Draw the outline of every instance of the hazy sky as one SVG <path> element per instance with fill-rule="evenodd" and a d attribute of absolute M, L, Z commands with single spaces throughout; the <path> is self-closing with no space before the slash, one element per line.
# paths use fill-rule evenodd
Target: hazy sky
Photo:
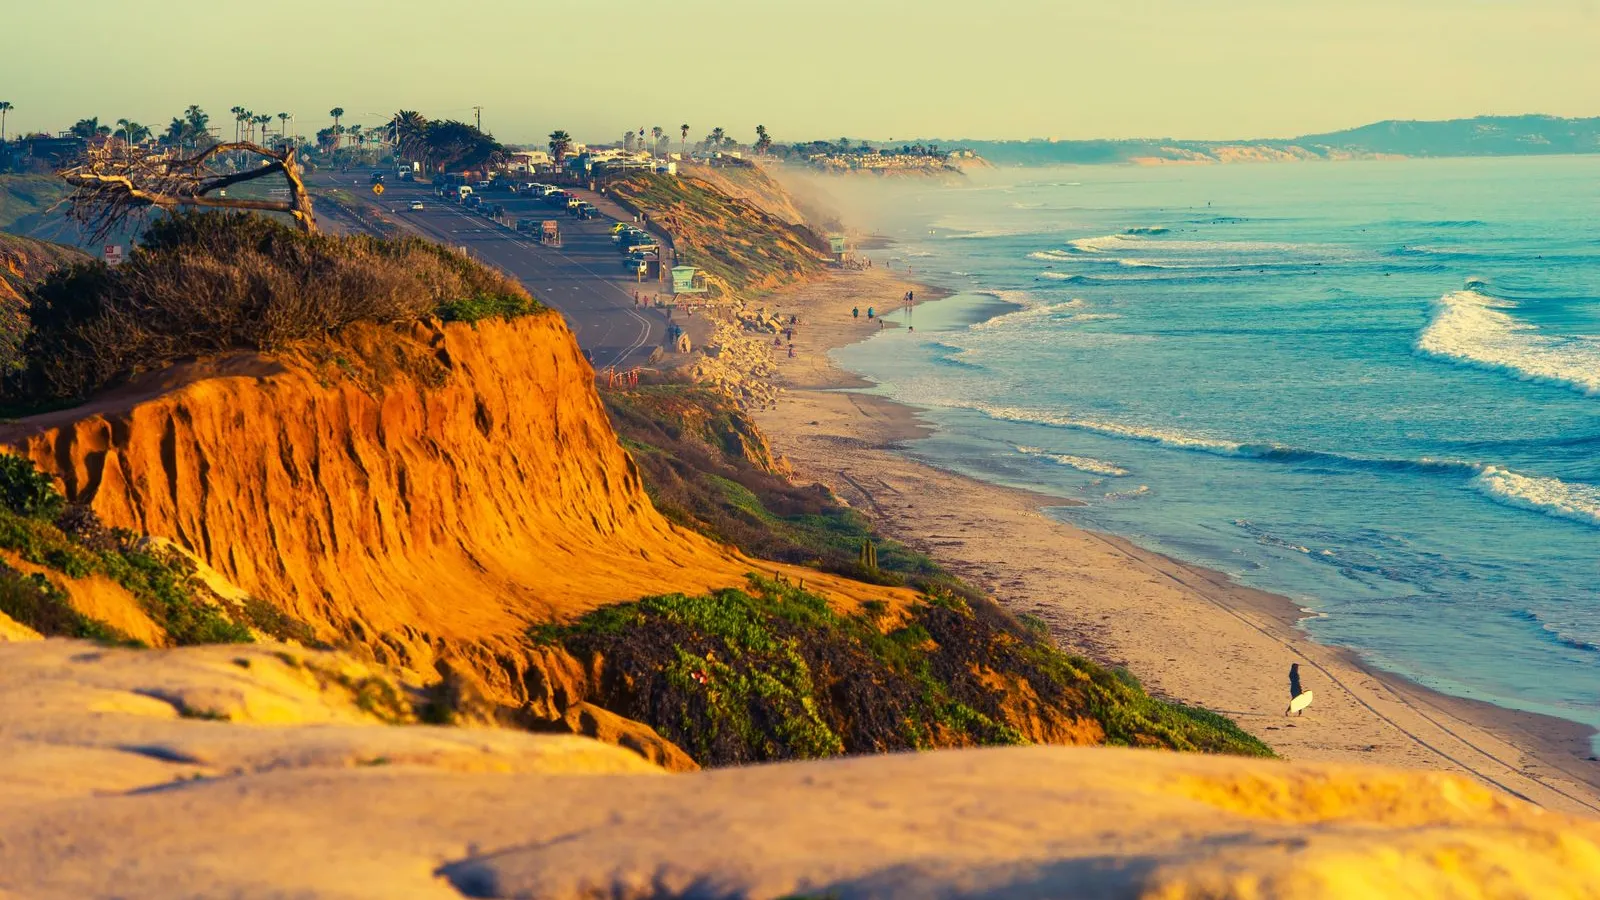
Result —
<path fill-rule="evenodd" d="M 0 22 L 0 98 L 15 104 L 7 129 L 62 129 L 81 116 L 128 117 L 157 127 L 190 103 L 198 103 L 231 128 L 230 106 L 295 114 L 302 134 L 326 125 L 329 107 L 343 106 L 349 123 L 376 124 L 398 107 L 471 121 L 473 105 L 482 105 L 484 126 L 505 141 L 533 141 L 560 127 L 583 139 L 617 139 L 625 129 L 691 123 L 694 138 L 719 125 L 746 141 L 759 122 L 781 141 L 845 135 L 875 139 L 926 137 L 1280 137 L 1335 129 L 1387 118 L 1437 118 L 1530 112 L 1600 116 L 1600 0 L 764 0 L 559 0 L 478 0 L 455 4 L 414 0 L 16 0 Z"/>

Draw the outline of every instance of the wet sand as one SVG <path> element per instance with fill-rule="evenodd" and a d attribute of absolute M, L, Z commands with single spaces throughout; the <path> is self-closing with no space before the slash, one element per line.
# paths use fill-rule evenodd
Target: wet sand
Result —
<path fill-rule="evenodd" d="M 1315 643 L 1297 625 L 1307 614 L 1286 598 L 1240 586 L 1224 575 L 1136 547 L 1126 540 L 1063 524 L 1041 511 L 1076 501 L 1001 487 L 936 468 L 901 448 L 930 430 L 913 408 L 852 390 L 869 384 L 831 363 L 827 350 L 870 337 L 880 326 L 850 317 L 851 307 L 887 306 L 913 288 L 921 301 L 940 294 L 879 268 L 845 272 L 762 298 L 776 312 L 800 316 L 795 358 L 777 355 L 782 401 L 756 418 L 801 477 L 819 480 L 874 519 L 886 533 L 927 553 L 1016 611 L 1045 619 L 1062 645 L 1110 664 L 1128 667 L 1155 695 L 1224 713 L 1290 759 L 1365 763 L 1461 772 L 1552 809 L 1600 814 L 1600 762 L 1593 761 L 1588 728 L 1566 721 L 1449 697 L 1365 664 L 1351 652 Z M 1296 663 L 1316 702 L 1302 717 L 1286 718 L 1289 664 Z"/>

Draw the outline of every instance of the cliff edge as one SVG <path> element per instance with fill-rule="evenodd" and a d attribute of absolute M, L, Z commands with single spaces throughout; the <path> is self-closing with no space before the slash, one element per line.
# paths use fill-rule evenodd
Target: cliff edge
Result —
<path fill-rule="evenodd" d="M 263 648 L 186 648 L 170 651 L 105 650 L 78 641 L 1 646 L 8 673 L 0 692 L 0 895 L 39 898 L 218 896 L 572 898 L 770 897 L 907 898 L 1091 897 L 1106 900 L 1342 900 L 1353 897 L 1586 898 L 1600 885 L 1600 824 L 1546 812 L 1459 777 L 1432 773 L 1096 748 L 1018 748 L 890 755 L 664 775 L 626 752 L 573 737 L 381 724 L 337 684 L 319 686 L 319 673 L 360 669 L 331 655 Z M 203 713 L 216 703 L 252 711 L 248 726 L 218 721 Z"/>

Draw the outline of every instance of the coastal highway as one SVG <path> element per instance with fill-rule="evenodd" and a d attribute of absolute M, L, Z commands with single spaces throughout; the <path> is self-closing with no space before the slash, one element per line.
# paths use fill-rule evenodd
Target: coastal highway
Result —
<path fill-rule="evenodd" d="M 647 297 L 663 291 L 657 282 L 636 283 L 621 270 L 622 259 L 610 238 L 611 218 L 581 221 L 538 200 L 498 191 L 485 195 L 487 200 L 503 205 L 512 222 L 518 218 L 555 219 L 561 223 L 563 246 L 550 247 L 435 195 L 429 184 L 389 183 L 382 197 L 372 196 L 366 170 L 343 173 L 318 173 L 310 182 L 313 188 L 338 186 L 406 225 L 420 235 L 450 247 L 465 248 L 469 255 L 516 278 L 538 299 L 562 313 L 583 348 L 590 353 L 595 368 L 642 366 L 655 348 L 665 343 L 665 316 L 633 302 L 635 290 Z M 616 207 L 585 192 L 585 196 L 609 213 L 621 213 Z M 421 200 L 425 209 L 415 212 L 409 208 L 412 201 Z"/>

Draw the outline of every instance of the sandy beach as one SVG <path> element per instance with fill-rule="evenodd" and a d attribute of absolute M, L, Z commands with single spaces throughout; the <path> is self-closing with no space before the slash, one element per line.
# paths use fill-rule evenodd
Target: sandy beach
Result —
<path fill-rule="evenodd" d="M 873 518 L 887 534 L 930 554 L 1019 613 L 1031 613 L 1048 621 L 1062 646 L 1133 671 L 1153 694 L 1226 714 L 1290 760 L 1367 763 L 1460 772 L 1549 808 L 1600 815 L 1600 763 L 1593 760 L 1587 727 L 1446 696 L 1365 664 L 1351 652 L 1314 643 L 1297 625 L 1307 614 L 1286 598 L 1239 586 L 1224 575 L 1143 550 L 1122 539 L 1071 527 L 1041 512 L 1070 500 L 991 485 L 920 462 L 899 448 L 929 431 L 912 408 L 852 390 L 868 384 L 831 364 L 827 350 L 870 337 L 880 326 L 851 318 L 851 307 L 886 306 L 910 289 L 926 300 L 938 293 L 879 268 L 844 272 L 762 298 L 768 308 L 800 317 L 793 358 L 775 353 L 783 399 L 756 417 L 801 478 L 817 479 Z M 1301 717 L 1285 718 L 1290 664 L 1299 663 L 1305 687 L 1315 692 L 1315 705 Z"/>

